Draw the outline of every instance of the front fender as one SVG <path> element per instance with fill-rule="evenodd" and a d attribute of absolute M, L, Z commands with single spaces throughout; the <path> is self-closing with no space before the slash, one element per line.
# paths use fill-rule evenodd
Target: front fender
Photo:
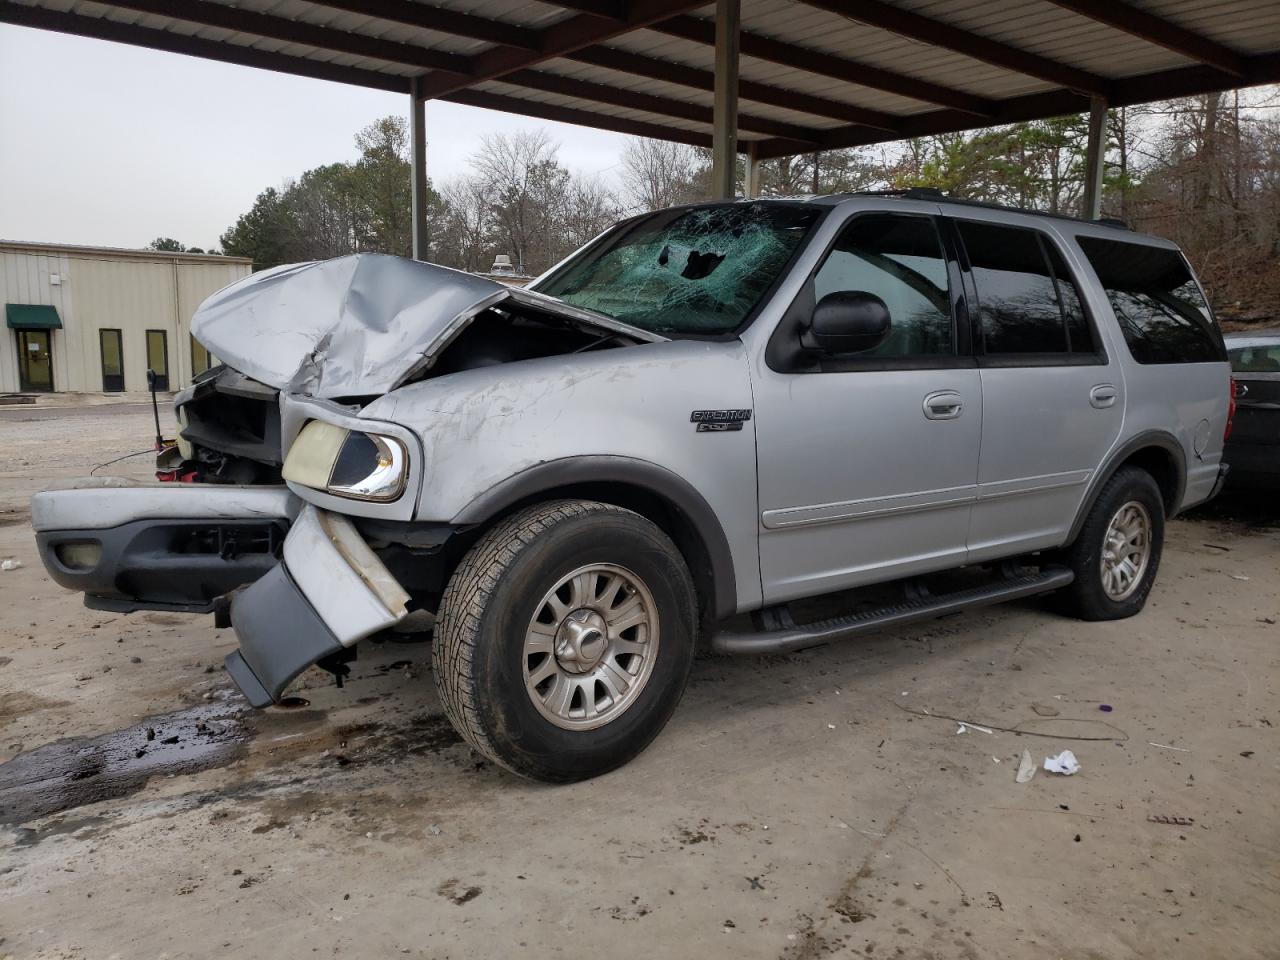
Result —
<path fill-rule="evenodd" d="M 729 612 L 760 605 L 754 424 L 745 418 L 728 430 L 699 430 L 694 411 L 752 409 L 752 397 L 743 344 L 733 342 L 673 341 L 516 362 L 465 371 L 400 388 L 368 405 L 360 416 L 398 422 L 417 432 L 425 456 L 416 520 L 445 523 L 481 519 L 542 490 L 582 483 L 623 483 L 644 487 L 679 509 L 699 531 L 710 554 L 731 571 L 734 596 Z"/>

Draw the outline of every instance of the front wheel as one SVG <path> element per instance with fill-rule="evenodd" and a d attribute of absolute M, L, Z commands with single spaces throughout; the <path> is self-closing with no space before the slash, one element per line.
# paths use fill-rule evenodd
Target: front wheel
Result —
<path fill-rule="evenodd" d="M 1064 612 L 1091 621 L 1119 619 L 1132 616 L 1142 610 L 1152 587 L 1161 559 L 1165 521 L 1163 501 L 1158 486 L 1149 473 L 1136 467 L 1123 467 L 1108 480 L 1095 501 L 1075 542 L 1067 551 L 1067 560 L 1077 579 L 1063 592 Z"/>
<path fill-rule="evenodd" d="M 694 656 L 697 605 L 690 576 L 678 549 L 660 529 L 634 512 L 594 501 L 566 500 L 532 506 L 499 523 L 472 547 L 453 575 L 442 598 L 433 649 L 433 667 L 446 715 L 471 746 L 494 762 L 531 779 L 560 783 L 586 779 L 620 766 L 642 751 L 665 725 L 684 691 Z"/>

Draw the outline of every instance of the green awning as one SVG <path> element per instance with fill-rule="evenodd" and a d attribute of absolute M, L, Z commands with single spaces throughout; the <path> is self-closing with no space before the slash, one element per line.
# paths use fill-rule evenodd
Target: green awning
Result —
<path fill-rule="evenodd" d="M 8 303 L 6 307 L 7 327 L 15 329 L 62 329 L 62 323 L 55 307 L 51 305 L 19 304 Z"/>

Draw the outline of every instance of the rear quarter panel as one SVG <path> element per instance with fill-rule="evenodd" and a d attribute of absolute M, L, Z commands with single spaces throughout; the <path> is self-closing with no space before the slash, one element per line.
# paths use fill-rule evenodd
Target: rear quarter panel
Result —
<path fill-rule="evenodd" d="M 1187 473 L 1179 511 L 1209 498 L 1215 484 L 1223 455 L 1224 435 L 1230 399 L 1230 365 L 1226 362 L 1155 364 L 1139 364 L 1130 352 L 1107 295 L 1075 237 L 1087 235 L 1178 250 L 1172 242 L 1144 235 L 1117 233 L 1116 228 L 1082 224 L 1067 230 L 1056 230 L 1064 241 L 1077 276 L 1087 287 L 1086 295 L 1098 321 L 1109 352 L 1117 359 L 1124 382 L 1125 409 L 1122 427 L 1112 449 L 1120 448 L 1139 435 L 1154 431 L 1170 434 L 1182 449 Z"/>

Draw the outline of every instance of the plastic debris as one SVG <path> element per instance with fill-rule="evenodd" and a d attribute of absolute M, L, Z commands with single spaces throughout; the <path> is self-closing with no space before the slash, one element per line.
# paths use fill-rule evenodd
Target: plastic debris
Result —
<path fill-rule="evenodd" d="M 6 559 L 0 565 L 0 569 L 6 572 L 19 569 L 24 566 L 21 562 L 15 559 Z"/>
<path fill-rule="evenodd" d="M 1182 816 L 1150 815 L 1146 818 L 1149 822 L 1169 825 L 1190 826 L 1195 823 L 1194 818 Z"/>
<path fill-rule="evenodd" d="M 1189 748 L 1184 748 L 1148 741 L 1148 744 L 1154 747 L 1182 752 L 1191 752 Z"/>
<path fill-rule="evenodd" d="M 1231 578 L 1235 580 L 1242 581 L 1246 582 L 1250 580 L 1249 576 L 1241 574 L 1232 574 Z"/>
<path fill-rule="evenodd" d="M 1046 757 L 1043 765 L 1046 772 L 1064 775 L 1073 775 L 1079 772 L 1081 768 L 1075 756 L 1071 750 L 1065 750 L 1053 757 Z"/>
<path fill-rule="evenodd" d="M 1114 708 L 1110 705 L 1105 703 L 1099 705 L 1099 710 L 1103 712 L 1112 712 Z"/>
<path fill-rule="evenodd" d="M 1017 783 L 1027 783 L 1033 778 L 1037 768 L 1029 750 L 1024 749 L 1021 758 L 1015 779 Z"/>
<path fill-rule="evenodd" d="M 989 735 L 993 735 L 993 730 L 989 728 L 967 722 L 956 721 L 958 724 L 957 735 L 966 733 L 969 729 L 984 733 Z"/>

